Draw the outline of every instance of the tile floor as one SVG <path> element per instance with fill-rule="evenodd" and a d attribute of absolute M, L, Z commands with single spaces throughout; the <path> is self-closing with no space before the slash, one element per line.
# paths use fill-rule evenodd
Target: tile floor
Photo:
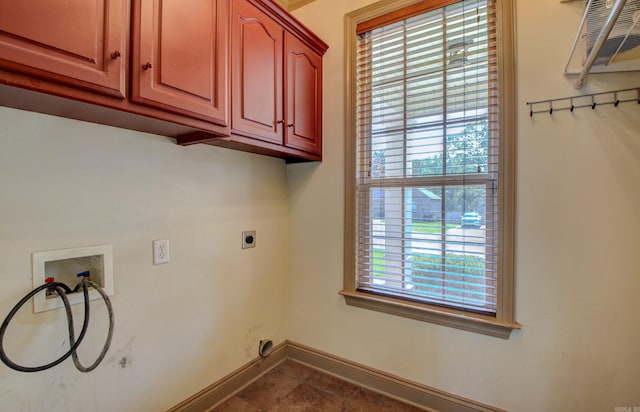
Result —
<path fill-rule="evenodd" d="M 370 412 L 374 411 L 397 412 L 416 412 L 422 410 L 405 404 L 345 381 L 323 373 L 292 360 L 286 360 L 269 372 L 214 409 L 213 412 L 266 412 L 303 411 Z"/>

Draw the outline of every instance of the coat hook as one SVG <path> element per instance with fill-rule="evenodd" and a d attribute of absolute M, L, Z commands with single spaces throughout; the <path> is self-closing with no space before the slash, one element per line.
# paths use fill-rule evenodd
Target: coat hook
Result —
<path fill-rule="evenodd" d="M 535 101 L 531 101 L 526 103 L 529 107 L 529 114 L 531 118 L 537 113 L 544 113 L 546 110 L 534 110 L 534 106 L 538 104 L 541 105 L 548 104 L 548 112 L 552 116 L 554 111 L 569 109 L 573 114 L 576 108 L 590 107 L 594 111 L 598 105 L 605 105 L 612 104 L 619 108 L 620 103 L 631 101 L 634 99 L 622 99 L 620 93 L 626 93 L 635 91 L 637 95 L 636 98 L 639 105 L 640 103 L 640 87 L 635 88 L 620 90 L 614 90 L 607 92 L 597 93 L 578 96 L 570 96 L 562 98 Z M 563 107 L 558 108 L 553 108 L 553 102 L 560 101 L 569 102 L 569 105 L 564 104 Z M 607 95 L 614 98 L 604 101 L 598 102 L 595 97 Z M 583 104 L 585 99 L 589 97 L 591 98 L 591 104 Z M 580 99 L 577 105 L 576 104 L 575 99 Z"/>

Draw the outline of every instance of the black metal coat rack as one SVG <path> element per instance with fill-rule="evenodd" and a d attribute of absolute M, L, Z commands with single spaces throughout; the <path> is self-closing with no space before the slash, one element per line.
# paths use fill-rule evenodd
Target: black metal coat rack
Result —
<path fill-rule="evenodd" d="M 589 107 L 593 110 L 602 105 L 613 105 L 617 108 L 620 103 L 633 102 L 640 104 L 640 87 L 625 89 L 603 92 L 574 96 L 544 100 L 528 102 L 530 118 L 535 114 L 544 113 L 552 115 L 554 112 L 568 110 L 572 112 L 576 109 Z"/>

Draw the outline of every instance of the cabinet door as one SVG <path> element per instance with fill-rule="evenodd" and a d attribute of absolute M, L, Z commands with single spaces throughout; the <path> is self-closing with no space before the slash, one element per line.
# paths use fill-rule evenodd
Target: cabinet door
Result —
<path fill-rule="evenodd" d="M 286 66 L 285 70 L 286 84 L 286 97 L 287 107 L 286 116 L 287 130 L 284 145 L 320 155 L 322 150 L 322 58 L 297 38 L 288 33 L 285 38 L 286 45 Z"/>
<path fill-rule="evenodd" d="M 227 38 L 228 28 L 228 0 L 134 0 L 133 23 L 133 52 L 132 67 L 133 101 L 209 121 L 226 127 L 228 116 L 227 70 L 228 54 Z"/>
<path fill-rule="evenodd" d="M 127 20 L 126 0 L 76 0 L 54 1 L 32 0 L 0 0 L 0 68 L 123 98 L 125 89 L 125 58 L 127 54 L 126 44 L 128 27 Z"/>
<path fill-rule="evenodd" d="M 232 23 L 232 132 L 279 144 L 283 143 L 284 120 L 283 115 L 282 55 L 283 51 L 283 30 L 280 25 L 264 14 L 246 0 L 233 0 Z"/>

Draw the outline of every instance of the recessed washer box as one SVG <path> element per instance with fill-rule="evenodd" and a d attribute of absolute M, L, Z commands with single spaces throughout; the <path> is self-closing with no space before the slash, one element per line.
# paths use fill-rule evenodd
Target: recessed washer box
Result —
<path fill-rule="evenodd" d="M 32 262 L 33 284 L 34 289 L 43 284 L 47 278 L 54 278 L 56 282 L 63 282 L 72 289 L 81 281 L 76 276 L 80 272 L 90 271 L 90 280 L 99 285 L 110 297 L 114 292 L 112 245 L 98 245 L 92 246 L 55 250 L 36 252 L 32 252 Z M 62 301 L 57 294 L 48 295 L 44 291 L 34 296 L 34 312 L 36 313 L 60 308 L 64 306 Z M 82 288 L 76 293 L 68 294 L 69 301 L 71 305 L 84 303 Z M 99 293 L 93 289 L 89 289 L 89 300 L 101 299 Z"/>

